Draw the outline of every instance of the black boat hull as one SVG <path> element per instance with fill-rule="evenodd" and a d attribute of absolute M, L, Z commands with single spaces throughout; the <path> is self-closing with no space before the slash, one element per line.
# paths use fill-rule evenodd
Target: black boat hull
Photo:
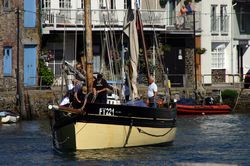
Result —
<path fill-rule="evenodd" d="M 89 103 L 85 108 L 86 114 L 66 114 L 58 110 L 55 111 L 55 115 L 53 129 L 54 146 L 58 149 L 63 150 L 72 150 L 95 149 L 127 147 L 160 144 L 170 143 L 174 141 L 176 130 L 176 109 L 154 109 L 147 107 L 143 107 L 123 105 L 95 104 Z"/>

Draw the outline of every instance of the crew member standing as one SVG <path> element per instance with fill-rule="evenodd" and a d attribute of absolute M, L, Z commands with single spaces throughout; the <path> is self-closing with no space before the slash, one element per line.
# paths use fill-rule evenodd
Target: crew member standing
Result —
<path fill-rule="evenodd" d="M 150 75 L 149 81 L 148 92 L 147 92 L 149 104 L 149 107 L 153 107 L 155 108 L 157 107 L 156 102 L 156 98 L 158 89 L 156 83 L 154 82 L 154 78 L 151 76 Z"/>
<path fill-rule="evenodd" d="M 109 89 L 113 90 L 113 87 L 110 86 L 105 79 L 104 80 L 102 74 L 98 74 L 96 79 L 94 80 L 93 85 L 93 90 L 94 96 L 96 96 L 95 102 L 98 103 L 107 103 L 107 90 Z"/>

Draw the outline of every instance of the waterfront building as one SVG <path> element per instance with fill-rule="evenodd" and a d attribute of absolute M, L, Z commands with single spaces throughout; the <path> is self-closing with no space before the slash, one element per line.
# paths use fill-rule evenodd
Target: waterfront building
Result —
<path fill-rule="evenodd" d="M 1 88 L 6 89 L 15 89 L 17 80 L 20 79 L 20 86 L 33 86 L 37 84 L 38 77 L 37 76 L 38 56 L 40 45 L 40 31 L 39 0 L 3 0 L 0 4 L 0 21 L 1 23 L 0 30 L 0 80 Z"/>
<path fill-rule="evenodd" d="M 250 22 L 248 21 L 250 16 L 250 11 L 249 13 L 250 7 L 250 0 L 234 0 L 232 4 L 232 41 L 233 49 L 232 53 L 234 54 L 235 59 L 233 60 L 234 62 L 234 67 L 233 65 L 234 70 L 233 73 L 239 74 L 241 79 L 244 76 L 250 68 L 250 47 L 249 49 L 250 43 Z"/>
<path fill-rule="evenodd" d="M 141 15 L 148 56 L 153 65 L 157 67 L 157 45 L 163 47 L 163 64 L 168 71 L 173 86 L 193 86 L 194 84 L 194 35 L 194 24 L 192 13 L 180 15 L 180 9 L 184 4 L 184 0 L 179 1 L 167 0 L 156 1 L 146 0 L 91 0 L 92 29 L 94 62 L 94 72 L 99 72 L 105 61 L 112 47 L 117 47 L 121 52 L 121 45 L 117 44 L 120 42 L 123 29 L 126 12 L 129 7 L 135 9 L 138 5 Z M 48 61 L 48 65 L 52 70 L 55 76 L 55 83 L 59 83 L 61 79 L 60 74 L 60 68 L 63 58 L 73 65 L 82 60 L 81 56 L 84 52 L 84 33 L 85 29 L 84 24 L 84 4 L 83 0 L 42 0 L 42 30 L 43 42 L 42 49 L 49 50 L 52 52 L 54 58 Z M 192 3 L 192 8 L 198 10 L 195 13 L 195 26 L 196 42 L 199 46 L 201 28 L 200 25 L 200 5 L 193 0 Z M 106 43 L 111 38 L 114 43 Z M 200 72 L 200 66 L 197 66 L 197 72 Z M 123 44 L 128 48 L 128 41 Z M 159 70 L 154 70 L 156 75 Z M 155 44 L 155 38 L 159 44 Z M 196 63 L 199 64 L 199 58 Z"/>
<path fill-rule="evenodd" d="M 92 0 L 92 15 L 93 44 L 94 62 L 94 71 L 99 73 L 105 61 L 107 54 L 111 47 L 108 47 L 106 42 L 111 35 L 116 45 L 120 41 L 124 23 L 124 18 L 128 7 L 135 8 L 137 3 L 140 10 L 144 31 L 146 41 L 147 53 L 151 63 L 155 66 L 159 66 L 157 60 L 157 47 L 163 48 L 163 64 L 167 70 L 173 86 L 195 87 L 197 81 L 198 86 L 204 84 L 228 83 L 240 82 L 242 77 L 250 67 L 249 34 L 250 28 L 247 18 L 249 15 L 250 2 L 247 0 L 235 0 L 231 1 L 225 0 L 218 1 L 214 0 L 203 1 L 199 0 L 190 0 L 191 4 L 191 8 L 195 11 L 195 17 L 191 14 L 180 15 L 181 7 L 185 4 L 187 0 L 176 1 L 170 0 L 153 1 L 147 0 Z M 84 0 L 34 0 L 30 1 L 26 0 L 5 0 L 0 5 L 0 18 L 1 22 L 0 31 L 0 63 L 2 64 L 0 70 L 0 80 L 3 86 L 7 88 L 15 88 L 16 84 L 17 73 L 19 73 L 21 82 L 26 87 L 39 85 L 38 70 L 38 60 L 40 56 L 46 57 L 48 61 L 48 65 L 52 70 L 55 76 L 55 82 L 60 82 L 60 73 L 62 57 L 73 65 L 82 60 L 81 56 L 84 52 Z M 19 29 L 17 24 L 17 15 L 18 2 L 19 2 Z M 17 36 L 18 28 L 19 30 L 19 49 L 17 49 Z M 121 46 L 117 45 L 118 51 L 121 51 Z M 194 58 L 194 47 L 196 47 L 196 54 Z M 154 70 L 157 76 L 159 70 Z M 157 39 L 158 44 L 154 41 L 154 39 Z M 204 48 L 206 51 L 202 52 Z"/>
<path fill-rule="evenodd" d="M 221 1 L 213 0 L 208 0 L 204 1 L 201 1 L 202 10 L 201 25 L 202 30 L 201 35 L 201 47 L 207 50 L 201 57 L 201 68 L 202 82 L 205 84 L 227 83 L 229 84 L 242 81 L 242 75 L 246 73 L 250 66 L 250 50 L 248 47 L 250 38 L 249 34 L 250 30 L 250 23 L 246 21 L 250 15 L 248 11 L 249 11 L 250 7 L 250 1 L 246 0 L 219 0 Z"/>

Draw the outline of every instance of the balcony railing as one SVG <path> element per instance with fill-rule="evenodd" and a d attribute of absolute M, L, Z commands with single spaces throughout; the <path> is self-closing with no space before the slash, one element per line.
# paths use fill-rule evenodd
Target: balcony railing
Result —
<path fill-rule="evenodd" d="M 55 24 L 62 24 L 83 25 L 84 23 L 84 13 L 83 9 L 72 10 L 58 9 L 43 9 L 43 24 L 48 24 L 46 25 Z M 94 9 L 96 10 L 92 10 L 92 24 L 94 27 L 99 26 L 105 26 L 106 24 L 110 24 L 119 26 L 123 26 L 124 19 L 126 11 L 127 10 L 112 10 Z M 152 24 L 157 25 L 161 25 L 165 26 L 166 24 L 166 19 L 163 17 L 166 17 L 166 11 L 161 10 L 160 12 L 159 10 L 153 11 L 146 11 L 142 10 L 141 12 L 142 18 L 144 25 L 150 25 Z"/>
<path fill-rule="evenodd" d="M 42 20 L 43 28 L 47 28 L 51 27 L 55 29 L 63 26 L 72 27 L 84 27 L 84 9 L 69 9 L 71 10 L 63 9 L 42 9 Z M 192 30 L 193 26 L 193 20 L 191 15 L 190 19 L 186 19 L 185 24 L 188 25 L 185 29 L 177 29 L 175 25 L 176 25 L 176 21 L 179 17 L 173 18 L 169 18 L 167 10 L 141 10 L 141 16 L 142 20 L 145 30 L 152 30 L 152 28 L 157 28 L 157 30 L 188 30 Z M 106 27 L 111 25 L 113 28 L 117 28 L 121 30 L 124 24 L 124 18 L 126 14 L 126 10 L 113 10 L 99 9 L 95 9 L 91 11 L 91 13 L 93 30 L 98 30 L 98 28 Z M 199 30 L 200 28 L 200 14 L 196 12 L 196 29 Z"/>

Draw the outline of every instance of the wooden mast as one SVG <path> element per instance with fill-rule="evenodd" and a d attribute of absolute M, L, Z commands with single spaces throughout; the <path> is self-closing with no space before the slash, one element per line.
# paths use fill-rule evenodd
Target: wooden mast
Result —
<path fill-rule="evenodd" d="M 84 0 L 85 25 L 85 30 L 86 34 L 85 35 L 86 39 L 85 37 L 86 57 L 86 78 L 87 88 L 88 92 L 92 92 L 93 84 L 93 56 L 92 39 L 92 31 L 91 14 L 91 0 Z"/>

